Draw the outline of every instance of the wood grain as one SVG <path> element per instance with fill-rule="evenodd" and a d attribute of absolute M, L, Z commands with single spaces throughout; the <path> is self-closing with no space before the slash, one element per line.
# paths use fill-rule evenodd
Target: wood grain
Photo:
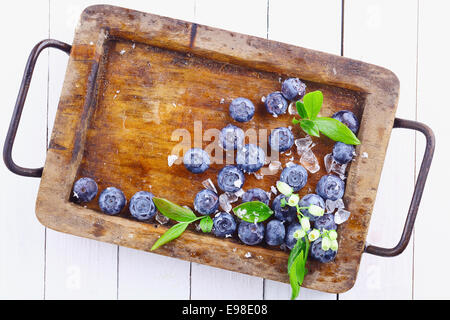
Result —
<path fill-rule="evenodd" d="M 253 100 L 277 88 L 279 76 L 298 75 L 307 82 L 310 90 L 321 88 L 325 95 L 324 116 L 344 106 L 361 117 L 361 129 L 358 133 L 363 145 L 356 151 L 379 155 L 368 159 L 357 159 L 350 168 L 345 200 L 353 215 L 349 222 L 341 227 L 340 253 L 334 263 L 326 265 L 309 264 L 311 272 L 305 281 L 305 286 L 329 292 L 341 292 L 349 289 L 354 283 L 365 238 L 398 99 L 398 80 L 392 73 L 382 68 L 360 62 L 296 47 L 199 25 L 194 36 L 191 32 L 193 24 L 109 6 L 94 6 L 85 10 L 76 34 L 53 131 L 37 202 L 37 216 L 42 223 L 57 230 L 144 250 L 148 250 L 157 237 L 164 232 L 166 228 L 127 219 L 126 214 L 119 217 L 112 217 L 101 214 L 93 207 L 87 209 L 68 201 L 72 185 L 78 174 L 88 173 L 97 179 L 101 188 L 107 185 L 118 185 L 128 197 L 145 186 L 141 174 L 152 175 L 152 190 L 160 196 L 173 199 L 174 191 L 161 187 L 174 179 L 186 188 L 177 192 L 178 203 L 187 204 L 195 193 L 190 180 L 180 166 L 168 171 L 164 166 L 168 150 L 167 137 L 171 133 L 170 128 L 191 123 L 198 116 L 206 125 L 217 123 L 214 127 L 221 128 L 226 117 L 217 103 L 219 97 L 244 94 Z M 160 249 L 158 253 L 286 282 L 285 268 L 287 253 L 260 247 L 247 247 L 232 240 L 224 241 L 190 231 L 178 240 Z M 185 121 L 168 111 L 175 99 L 191 111 L 184 112 Z M 160 118 L 150 117 L 150 124 L 144 127 L 142 113 L 145 108 L 154 112 L 155 102 L 159 105 Z M 319 156 L 329 152 L 331 145 L 323 140 L 315 151 Z M 272 128 L 286 123 L 280 119 L 265 119 L 265 128 Z M 127 60 L 120 52 L 125 48 L 132 48 L 131 40 L 136 43 L 135 50 Z M 150 140 L 154 151 L 144 156 L 144 149 Z M 275 177 L 266 177 L 262 185 L 267 188 Z M 168 88 L 189 88 L 188 94 Z M 246 252 L 252 252 L 254 259 L 242 259 Z M 150 69 L 142 62 L 154 59 Z M 226 86 L 221 81 L 221 76 L 230 78 Z M 256 184 L 250 176 L 246 188 Z M 188 69 L 195 65 L 197 78 Z M 201 175 L 192 178 L 193 185 L 201 179 Z M 208 174 L 214 175 L 218 168 L 213 166 Z M 161 70 L 163 65 L 165 72 L 159 75 L 152 69 Z M 316 181 L 319 174 L 310 178 L 311 185 Z M 156 100 L 154 87 L 161 88 Z M 140 77 L 127 78 L 131 71 Z M 259 104 L 256 120 L 262 117 Z M 114 100 L 113 89 L 121 93 Z M 160 81 L 166 81 L 170 86 L 161 86 Z M 237 84 L 247 85 L 246 92 Z M 159 130 L 155 130 L 155 122 L 159 121 Z M 133 150 L 134 162 L 128 157 Z M 143 98 L 137 103 L 134 96 Z M 198 87 L 207 83 L 209 87 Z"/>

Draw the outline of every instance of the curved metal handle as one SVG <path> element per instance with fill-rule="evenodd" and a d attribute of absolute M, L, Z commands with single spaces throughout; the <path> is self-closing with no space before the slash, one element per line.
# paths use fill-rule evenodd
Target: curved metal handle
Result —
<path fill-rule="evenodd" d="M 59 49 L 70 55 L 71 45 L 55 40 L 47 39 L 38 43 L 32 50 L 29 56 L 26 66 L 13 113 L 8 131 L 7 133 L 3 150 L 3 159 L 5 164 L 10 171 L 21 176 L 34 177 L 41 177 L 42 175 L 43 168 L 39 168 L 31 169 L 18 166 L 12 159 L 12 150 L 18 127 L 30 84 L 37 59 L 42 51 L 46 48 L 51 47 Z"/>
<path fill-rule="evenodd" d="M 432 160 L 435 148 L 435 138 L 431 129 L 427 126 L 419 122 L 396 118 L 394 122 L 394 128 L 404 128 L 411 129 L 422 132 L 426 139 L 426 147 L 419 174 L 416 183 L 408 213 L 404 227 L 400 240 L 396 246 L 392 248 L 384 248 L 370 245 L 365 248 L 365 252 L 376 255 L 386 257 L 391 257 L 396 256 L 402 253 L 408 245 L 413 229 L 418 210 L 426 181 Z"/>

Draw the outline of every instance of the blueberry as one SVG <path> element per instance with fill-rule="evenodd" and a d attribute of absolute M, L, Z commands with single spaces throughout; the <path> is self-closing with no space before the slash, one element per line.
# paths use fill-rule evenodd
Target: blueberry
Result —
<path fill-rule="evenodd" d="M 285 227 L 282 221 L 276 220 L 272 220 L 267 224 L 266 229 L 266 239 L 265 239 L 267 244 L 273 246 L 277 246 L 282 244 L 284 240 L 286 231 L 285 232 Z"/>
<path fill-rule="evenodd" d="M 110 215 L 114 215 L 119 213 L 123 209 L 126 204 L 126 200 L 125 196 L 122 191 L 114 187 L 109 187 L 102 191 L 99 197 L 98 203 L 101 210 L 105 213 Z"/>
<path fill-rule="evenodd" d="M 229 213 L 223 212 L 221 212 L 215 216 L 213 220 L 213 230 L 214 234 L 218 237 L 224 237 L 232 235 L 236 230 L 237 225 L 236 224 L 234 217 Z"/>
<path fill-rule="evenodd" d="M 285 238 L 285 243 L 288 248 L 291 249 L 294 247 L 297 242 L 297 240 L 298 239 L 294 238 L 294 233 L 298 230 L 302 229 L 301 225 L 297 222 L 293 222 L 288 226 Z"/>
<path fill-rule="evenodd" d="M 284 182 L 291 186 L 294 190 L 294 192 L 296 192 L 303 188 L 306 185 L 308 176 L 306 169 L 300 165 L 295 165 L 290 167 L 286 167 L 282 172 L 280 177 L 280 181 Z"/>
<path fill-rule="evenodd" d="M 282 221 L 286 221 L 290 223 L 294 221 L 297 217 L 297 211 L 295 207 L 288 206 L 287 204 L 283 207 L 281 207 L 281 199 L 284 199 L 283 198 L 287 201 L 286 197 L 282 194 L 279 194 L 273 201 L 272 205 L 272 209 L 274 213 L 275 218 Z"/>
<path fill-rule="evenodd" d="M 229 107 L 229 111 L 232 118 L 237 121 L 240 122 L 246 122 L 250 120 L 251 120 L 254 115 L 255 111 L 255 107 L 253 103 L 248 99 L 240 97 L 239 98 L 235 98 L 231 103 Z"/>
<path fill-rule="evenodd" d="M 341 164 L 345 164 L 351 161 L 354 155 L 355 148 L 353 145 L 349 145 L 341 142 L 336 142 L 333 148 L 333 152 L 332 152 L 334 160 L 339 163 Z"/>
<path fill-rule="evenodd" d="M 242 148 L 237 151 L 236 161 L 239 168 L 245 172 L 255 172 L 259 170 L 264 164 L 265 160 L 265 152 L 259 147 L 253 144 L 247 144 Z"/>
<path fill-rule="evenodd" d="M 228 165 L 221 169 L 219 172 L 217 180 L 219 188 L 225 192 L 235 192 L 242 188 L 245 181 L 245 177 L 242 171 L 236 166 Z"/>
<path fill-rule="evenodd" d="M 186 169 L 195 174 L 204 172 L 205 171 L 209 168 L 210 163 L 210 159 L 207 153 L 203 150 L 199 148 L 192 148 L 185 153 L 183 160 L 184 166 L 185 164 Z"/>
<path fill-rule="evenodd" d="M 284 127 L 273 129 L 269 137 L 269 143 L 272 149 L 281 152 L 289 150 L 293 145 L 294 143 L 294 137 L 290 129 Z"/>
<path fill-rule="evenodd" d="M 197 193 L 197 194 L 194 200 L 194 209 L 198 212 L 203 215 L 208 215 L 213 213 L 217 211 L 219 206 L 219 199 L 218 195 L 214 192 L 208 189 L 204 189 Z"/>
<path fill-rule="evenodd" d="M 337 226 L 334 221 L 334 215 L 330 214 L 325 214 L 322 216 L 317 218 L 314 223 L 314 227 L 319 230 L 322 231 L 323 229 L 328 230 L 336 230 L 337 228 Z"/>
<path fill-rule="evenodd" d="M 283 81 L 281 91 L 284 97 L 289 100 L 297 100 L 301 99 L 305 95 L 306 89 L 306 85 L 301 81 L 297 78 L 290 78 Z"/>
<path fill-rule="evenodd" d="M 249 245 L 254 245 L 258 244 L 263 241 L 265 228 L 262 223 L 250 223 L 245 221 L 241 221 L 238 228 L 238 235 L 241 241 L 246 244 Z"/>
<path fill-rule="evenodd" d="M 133 195 L 134 196 L 130 199 L 129 208 L 130 212 L 132 216 L 141 221 L 148 220 L 153 217 L 156 213 L 156 207 L 152 199 L 154 196 L 152 193 L 144 191 L 140 191 Z"/>
<path fill-rule="evenodd" d="M 323 263 L 326 263 L 334 260 L 338 252 L 330 249 L 326 251 L 325 252 L 322 248 L 322 238 L 320 238 L 316 240 L 311 244 L 310 251 L 311 257 Z"/>
<path fill-rule="evenodd" d="M 336 176 L 331 174 L 329 175 L 322 176 L 316 186 L 316 193 L 326 200 L 327 199 L 335 201 L 343 197 L 345 189 L 345 184 L 343 180 Z"/>
<path fill-rule="evenodd" d="M 316 194 L 308 194 L 301 198 L 299 202 L 299 206 L 302 207 L 308 207 L 311 205 L 315 205 L 320 207 L 325 210 L 325 202 L 322 197 Z M 306 216 L 312 221 L 315 221 L 317 217 L 310 214 L 309 210 L 307 209 L 301 209 L 301 212 Z"/>
<path fill-rule="evenodd" d="M 73 193 L 74 197 L 77 202 L 88 202 L 95 198 L 95 195 L 96 197 L 98 191 L 98 187 L 96 183 L 93 179 L 87 177 L 83 177 L 76 181 L 73 188 Z"/>
<path fill-rule="evenodd" d="M 269 198 L 266 192 L 263 190 L 259 188 L 253 188 L 255 189 L 250 189 L 245 192 L 242 196 L 242 202 L 259 201 L 265 203 L 267 206 L 269 203 Z"/>
<path fill-rule="evenodd" d="M 333 118 L 340 121 L 346 125 L 354 134 L 356 134 L 359 128 L 359 122 L 353 112 L 346 110 L 342 110 L 337 112 L 331 117 Z"/>
<path fill-rule="evenodd" d="M 223 149 L 228 150 L 235 150 L 242 147 L 243 146 L 244 138 L 244 132 L 242 129 L 231 124 L 229 124 L 221 130 L 219 137 L 220 144 Z"/>
<path fill-rule="evenodd" d="M 288 107 L 288 103 L 287 101 L 280 92 L 273 92 L 268 95 L 265 100 L 265 105 L 268 112 L 273 115 L 280 115 L 286 113 L 286 111 Z"/>

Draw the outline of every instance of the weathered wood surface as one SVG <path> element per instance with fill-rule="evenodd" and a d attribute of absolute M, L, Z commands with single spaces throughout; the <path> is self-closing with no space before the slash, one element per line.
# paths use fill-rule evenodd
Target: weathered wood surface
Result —
<path fill-rule="evenodd" d="M 150 188 L 155 194 L 190 206 L 196 192 L 201 189 L 201 181 L 208 177 L 214 178 L 219 167 L 214 165 L 207 173 L 197 176 L 190 175 L 182 166 L 167 167 L 167 158 L 175 142 L 169 141 L 173 129 L 185 128 L 192 133 L 194 119 L 202 120 L 204 128 L 221 128 L 230 121 L 225 110 L 227 104 L 218 103 L 223 97 L 227 102 L 234 96 L 244 95 L 255 102 L 258 110 L 254 121 L 247 124 L 248 128 L 271 128 L 288 125 L 291 117 L 267 118 L 262 110 L 261 96 L 280 88 L 279 77 L 298 76 L 307 82 L 309 90 L 320 89 L 326 94 L 323 115 L 329 115 L 343 107 L 353 110 L 361 119 L 360 137 L 362 144 L 356 151 L 375 155 L 367 159 L 357 158 L 350 168 L 344 201 L 353 214 L 351 219 L 340 228 L 340 253 L 334 263 L 325 265 L 309 264 L 310 273 L 304 282 L 307 287 L 329 292 L 347 291 L 355 281 L 398 99 L 398 80 L 392 73 L 382 68 L 356 61 L 253 37 L 203 26 L 109 6 L 94 6 L 85 10 L 76 34 L 53 131 L 36 207 L 39 220 L 45 225 L 56 230 L 147 251 L 166 228 L 158 225 L 131 220 L 126 212 L 117 218 L 101 214 L 94 203 L 87 209 L 69 202 L 71 187 L 77 176 L 88 175 L 96 179 L 101 189 L 110 185 L 120 187 L 129 199 L 138 190 Z M 223 240 L 189 231 L 179 239 L 157 251 L 162 254 L 280 281 L 287 281 L 285 270 L 287 253 L 262 247 L 251 247 L 240 244 L 235 240 Z M 248 176 L 245 188 L 257 186 L 267 189 L 278 179 L 269 175 L 259 182 L 252 176 Z M 321 158 L 331 150 L 331 142 L 323 139 L 313 151 Z M 313 188 L 324 171 L 311 176 L 303 192 Z M 243 258 L 247 252 L 253 253 L 251 259 Z"/>

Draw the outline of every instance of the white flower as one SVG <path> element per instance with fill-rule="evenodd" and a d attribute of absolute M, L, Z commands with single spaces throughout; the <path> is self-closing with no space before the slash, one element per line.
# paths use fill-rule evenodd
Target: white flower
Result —
<path fill-rule="evenodd" d="M 296 230 L 293 235 L 294 238 L 297 239 L 297 240 L 302 238 L 305 237 L 306 233 L 304 229 L 298 229 L 300 230 Z"/>
<path fill-rule="evenodd" d="M 338 249 L 338 244 L 337 240 L 333 240 L 332 239 L 331 244 L 330 248 L 334 251 L 337 251 Z"/>
<path fill-rule="evenodd" d="M 278 191 L 286 196 L 290 196 L 293 192 L 293 188 L 287 184 L 281 181 L 278 181 L 276 184 Z"/>
<path fill-rule="evenodd" d="M 288 201 L 288 205 L 292 207 L 298 206 L 297 205 L 300 199 L 298 195 L 297 194 L 293 194 L 289 197 Z"/>
<path fill-rule="evenodd" d="M 311 204 L 308 208 L 309 213 L 314 216 L 323 216 L 324 212 L 324 209 L 316 205 Z"/>
<path fill-rule="evenodd" d="M 330 239 L 331 240 L 336 240 L 338 235 L 336 231 L 334 230 L 330 230 L 328 234 L 328 236 Z"/>
<path fill-rule="evenodd" d="M 326 251 L 330 249 L 331 245 L 331 241 L 328 237 L 324 237 L 323 239 L 322 237 L 322 250 Z"/>
<path fill-rule="evenodd" d="M 310 230 L 310 225 L 309 218 L 305 217 L 304 217 L 300 219 L 301 227 L 302 225 L 302 230 L 306 231 Z"/>
<path fill-rule="evenodd" d="M 314 241 L 316 240 L 320 237 L 320 233 L 319 230 L 315 229 L 314 229 L 308 234 L 308 238 L 310 241 Z"/>

